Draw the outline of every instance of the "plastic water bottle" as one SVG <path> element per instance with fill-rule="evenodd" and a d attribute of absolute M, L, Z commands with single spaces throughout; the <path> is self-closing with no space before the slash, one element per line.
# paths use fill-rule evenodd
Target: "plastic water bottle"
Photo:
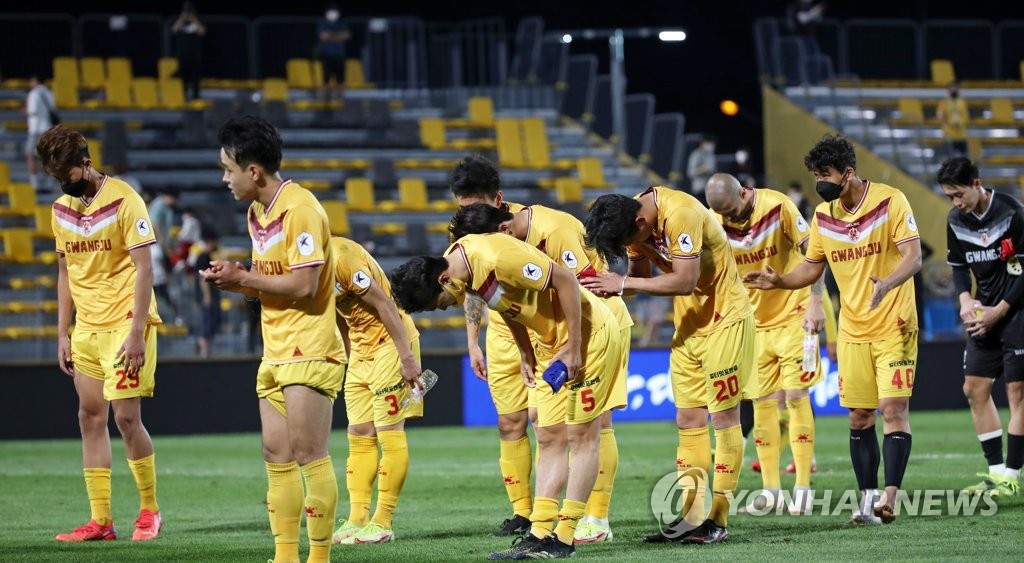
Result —
<path fill-rule="evenodd" d="M 407 396 L 399 405 L 403 409 L 411 405 L 420 403 L 425 395 L 438 381 L 438 376 L 433 372 L 428 369 L 422 372 L 419 377 L 423 387 L 422 392 L 415 386 Z"/>
<path fill-rule="evenodd" d="M 803 347 L 802 370 L 805 372 L 815 372 L 817 369 L 818 349 L 819 345 L 819 338 L 817 333 L 805 333 L 803 340 Z"/>

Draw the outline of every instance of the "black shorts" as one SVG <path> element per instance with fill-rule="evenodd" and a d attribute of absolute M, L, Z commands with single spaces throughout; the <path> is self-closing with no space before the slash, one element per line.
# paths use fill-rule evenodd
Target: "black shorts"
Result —
<path fill-rule="evenodd" d="M 971 376 L 988 377 L 995 379 L 1005 375 L 1007 382 L 1024 381 L 1024 346 L 1019 347 L 998 341 L 979 341 L 968 337 L 964 354 L 964 373 Z"/>

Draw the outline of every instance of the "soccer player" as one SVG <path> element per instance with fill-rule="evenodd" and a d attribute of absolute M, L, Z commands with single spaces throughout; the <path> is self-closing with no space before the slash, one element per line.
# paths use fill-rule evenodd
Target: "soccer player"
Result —
<path fill-rule="evenodd" d="M 815 145 L 805 158 L 805 164 L 817 179 L 816 190 L 825 201 L 816 207 L 805 261 L 788 272 L 780 274 L 769 265 L 763 270 L 746 273 L 744 281 L 759 289 L 799 289 L 820 279 L 827 259 L 839 287 L 841 303 L 837 357 L 839 366 L 840 405 L 849 408 L 851 460 L 863 497 L 852 523 L 889 523 L 895 519 L 894 502 L 904 476 L 911 449 L 909 402 L 916 376 L 918 326 L 912 277 L 921 267 L 921 247 L 916 222 L 905 196 L 896 188 L 857 177 L 855 148 L 845 137 L 827 135 Z M 875 426 L 876 410 L 880 410 L 884 421 L 885 493 L 875 504 L 880 456 Z"/>
<path fill-rule="evenodd" d="M 277 131 L 263 119 L 247 116 L 228 120 L 219 132 L 222 178 L 236 200 L 252 200 L 246 216 L 253 247 L 251 271 L 239 264 L 218 260 L 199 274 L 220 289 L 260 298 L 264 352 L 256 383 L 262 429 L 263 451 L 268 477 L 267 507 L 276 550 L 275 563 L 298 561 L 300 519 L 305 512 L 310 548 L 308 562 L 329 561 L 337 498 L 337 483 L 328 447 L 334 401 L 343 381 L 346 357 L 334 315 L 334 256 L 326 214 L 314 194 L 279 175 L 283 141 Z"/>
<path fill-rule="evenodd" d="M 534 508 L 530 481 L 533 462 L 530 443 L 527 433 L 530 400 L 528 388 L 522 384 L 520 355 L 508 326 L 500 315 L 491 315 L 485 337 L 486 361 L 479 345 L 480 326 L 487 308 L 484 302 L 472 294 L 467 294 L 464 304 L 467 331 L 468 353 L 473 371 L 478 378 L 487 382 L 498 416 L 500 452 L 499 462 L 504 484 L 513 512 L 491 535 L 495 537 L 522 535 L 528 532 L 531 526 L 529 516 Z M 522 205 L 505 201 L 500 190 L 500 176 L 494 164 L 481 155 L 475 154 L 464 158 L 455 166 L 450 177 L 451 192 L 460 206 L 483 203 L 512 212 L 523 209 Z"/>
<path fill-rule="evenodd" d="M 153 397 L 157 356 L 157 325 L 161 324 L 154 297 L 150 246 L 156 242 L 144 202 L 132 187 L 95 169 L 85 138 L 78 132 L 59 125 L 42 134 L 36 148 L 43 170 L 58 181 L 64 194 L 53 203 L 52 225 L 58 257 L 58 366 L 65 375 L 72 377 L 79 400 L 79 421 L 82 437 L 84 475 L 92 516 L 87 524 L 56 536 L 56 541 L 69 542 L 117 539 L 111 508 L 111 448 L 108 430 L 108 413 L 112 407 L 117 426 L 123 438 L 128 462 L 140 494 L 141 505 L 132 540 L 152 540 L 158 536 L 162 521 L 156 497 L 155 455 L 152 441 L 141 419 L 141 397 Z M 77 311 L 75 331 L 69 335 L 73 307 Z"/>
<path fill-rule="evenodd" d="M 938 170 L 937 181 L 953 205 L 947 219 L 948 261 L 952 267 L 956 291 L 960 305 L 960 314 L 968 333 L 964 356 L 964 392 L 968 399 L 976 432 L 989 466 L 988 472 L 979 474 L 983 479 L 978 485 L 966 488 L 967 492 L 1012 496 L 1019 494 L 1020 469 L 1024 462 L 1024 313 L 1020 310 L 1024 302 L 1024 278 L 1020 261 L 1024 250 L 1024 208 L 1018 200 L 1008 195 L 984 188 L 976 165 L 966 158 L 958 157 L 945 161 Z M 1007 438 L 1007 456 L 1004 465 L 1001 422 L 990 392 L 999 376 L 1005 376 L 1011 414 Z M 971 294 L 971 274 L 977 285 L 975 295 Z"/>
<path fill-rule="evenodd" d="M 344 544 L 369 544 L 393 541 L 392 517 L 408 471 L 409 459 L 405 427 L 405 419 L 423 416 L 423 402 L 408 400 L 420 373 L 418 332 L 409 316 L 398 310 L 391 296 L 390 283 L 380 266 L 362 246 L 347 238 L 333 237 L 332 244 L 336 260 L 334 276 L 337 291 L 336 304 L 339 328 L 347 340 L 350 362 L 345 381 L 345 402 L 348 419 L 349 456 L 347 463 L 347 484 L 351 506 L 349 515 L 333 536 L 334 542 Z M 369 513 L 374 479 L 378 479 L 378 503 L 371 521 Z M 383 454 L 378 461 L 378 441 Z"/>
<path fill-rule="evenodd" d="M 707 421 L 709 412 L 716 435 L 712 508 L 705 519 L 703 512 L 703 486 L 687 491 L 681 516 L 665 531 L 646 536 L 647 542 L 680 541 L 687 543 L 714 543 L 728 539 L 727 524 L 731 495 L 738 481 L 744 450 L 739 413 L 741 391 L 753 375 L 755 326 L 752 307 L 742 284 L 724 230 L 713 214 L 691 195 L 664 187 L 652 187 L 633 198 L 609 194 L 596 199 L 586 223 L 587 241 L 606 261 L 623 256 L 628 246 L 629 268 L 627 276 L 605 271 L 580 283 L 601 295 L 616 294 L 626 290 L 674 297 L 674 334 L 671 351 L 670 367 L 679 433 L 676 463 L 680 476 L 697 474 L 699 484 L 712 470 L 712 455 Z M 656 265 L 665 273 L 652 277 L 652 264 Z"/>
<path fill-rule="evenodd" d="M 766 293 L 751 289 L 749 293 L 756 321 L 757 377 L 748 394 L 754 401 L 754 438 L 765 494 L 757 496 L 748 508 L 763 509 L 778 502 L 781 485 L 780 471 L 781 439 L 777 391 L 784 390 L 786 405 L 790 415 L 789 438 L 796 468 L 794 496 L 796 506 L 803 507 L 808 499 L 815 432 L 814 421 L 808 390 L 820 380 L 817 335 L 824 328 L 825 316 L 822 303 L 823 279 L 819 277 L 812 288 Z M 787 271 L 803 261 L 809 235 L 809 228 L 796 206 L 785 194 L 774 190 L 744 188 L 732 175 L 719 173 L 711 176 L 705 191 L 708 203 L 723 225 L 741 275 L 770 266 L 779 271 Z M 805 334 L 814 338 L 815 369 L 806 372 L 802 366 Z"/>
<path fill-rule="evenodd" d="M 584 239 L 585 231 L 581 222 L 570 214 L 535 204 L 514 213 L 485 204 L 475 204 L 462 207 L 452 220 L 451 230 L 454 238 L 458 239 L 468 234 L 503 232 L 538 248 L 556 263 L 560 262 L 572 271 L 578 278 L 591 276 L 608 268 L 603 260 L 592 250 L 586 249 Z M 608 520 L 610 500 L 618 465 L 618 451 L 612 424 L 612 410 L 602 416 L 598 478 L 589 499 L 584 518 L 576 529 L 575 543 L 580 544 L 611 540 L 613 536 Z M 627 365 L 633 321 L 624 302 L 619 295 L 608 296 L 605 302 L 618 324 L 618 335 L 622 361 L 612 388 L 614 401 L 626 404 Z M 566 392 L 560 392 L 553 396 L 533 388 L 531 402 L 546 411 L 542 417 L 539 412 L 536 427 L 539 437 L 555 427 L 562 437 L 565 432 L 562 414 L 565 408 Z M 548 426 L 555 418 L 559 421 L 557 426 Z"/>
<path fill-rule="evenodd" d="M 564 362 L 567 378 L 568 396 L 564 415 L 571 457 L 542 454 L 537 468 L 537 497 L 530 518 L 533 526 L 523 540 L 508 550 L 491 554 L 490 559 L 560 558 L 574 555 L 574 533 L 597 477 L 601 418 L 605 411 L 625 405 L 612 399 L 612 387 L 620 362 L 616 321 L 602 301 L 579 286 L 571 270 L 553 263 L 545 254 L 523 242 L 498 234 L 466 235 L 448 249 L 444 257 L 417 257 L 392 272 L 393 293 L 400 306 L 410 312 L 445 308 L 463 300 L 469 291 L 481 297 L 491 309 L 504 317 L 519 349 L 522 379 L 528 387 L 541 386 L 543 394 L 549 386 L 535 376 L 558 361 Z M 558 511 L 558 499 L 564 486 L 566 491 L 562 509 Z M 532 342 L 527 330 L 534 332 L 536 344 Z"/>

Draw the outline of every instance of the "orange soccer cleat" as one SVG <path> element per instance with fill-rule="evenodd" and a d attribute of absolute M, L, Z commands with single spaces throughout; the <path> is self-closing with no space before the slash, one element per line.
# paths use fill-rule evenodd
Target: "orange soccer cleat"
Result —
<path fill-rule="evenodd" d="M 102 541 L 114 540 L 118 537 L 112 522 L 105 526 L 100 525 L 94 520 L 90 520 L 87 524 L 73 530 L 72 532 L 60 534 L 55 537 L 56 541 L 65 542 Z"/>
<path fill-rule="evenodd" d="M 155 513 L 143 508 L 135 522 L 135 530 L 132 537 L 132 541 L 143 541 L 156 539 L 161 528 L 162 520 L 159 512 Z"/>

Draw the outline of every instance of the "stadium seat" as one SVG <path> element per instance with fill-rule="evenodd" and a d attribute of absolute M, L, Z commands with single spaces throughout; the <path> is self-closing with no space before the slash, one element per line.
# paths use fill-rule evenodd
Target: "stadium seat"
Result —
<path fill-rule="evenodd" d="M 993 98 L 990 103 L 991 105 L 991 120 L 992 124 L 1011 125 L 1015 123 L 1013 112 L 1013 102 L 1008 98 Z"/>
<path fill-rule="evenodd" d="M 124 57 L 112 57 L 107 59 L 106 64 L 108 81 L 112 80 L 129 83 L 134 79 L 132 71 L 131 60 Z"/>
<path fill-rule="evenodd" d="M 2 238 L 4 247 L 2 257 L 4 261 L 18 263 L 31 263 L 34 259 L 34 255 L 32 239 L 33 232 L 32 229 L 22 228 L 10 228 L 2 230 Z"/>
<path fill-rule="evenodd" d="M 179 62 L 177 58 L 169 57 L 161 57 L 158 62 L 158 77 L 160 81 L 176 77 L 179 67 Z"/>
<path fill-rule="evenodd" d="M 122 108 L 132 108 L 131 82 L 113 78 L 108 80 L 105 85 L 105 99 L 107 107 Z"/>
<path fill-rule="evenodd" d="M 531 168 L 546 168 L 550 166 L 551 162 L 550 148 L 547 135 L 545 123 L 541 118 L 527 118 L 521 121 L 525 143 L 525 149 L 526 165 Z"/>
<path fill-rule="evenodd" d="M 321 61 L 317 60 L 311 60 L 311 69 L 313 81 L 314 86 L 318 88 L 324 86 L 324 78 L 323 65 Z"/>
<path fill-rule="evenodd" d="M 0 206 L 0 216 L 13 216 L 30 217 L 35 214 L 36 198 L 36 193 L 34 188 L 28 183 L 11 183 L 8 187 L 8 202 L 6 206 Z"/>
<path fill-rule="evenodd" d="M 141 109 L 153 109 L 158 106 L 157 83 L 156 79 L 152 78 L 137 78 L 132 80 L 132 91 L 134 106 Z"/>
<path fill-rule="evenodd" d="M 52 64 L 53 68 L 53 76 L 54 82 L 66 82 L 71 84 L 77 90 L 80 81 L 79 76 L 79 72 L 77 60 L 72 57 L 55 57 Z"/>
<path fill-rule="evenodd" d="M 102 89 L 106 82 L 106 67 L 102 58 L 96 57 L 85 57 L 79 60 L 80 70 L 79 74 L 80 78 L 80 87 L 88 89 Z"/>
<path fill-rule="evenodd" d="M 420 119 L 419 123 L 420 135 L 420 141 L 426 147 L 432 150 L 438 150 L 443 149 L 446 145 L 446 129 L 444 121 L 440 118 L 432 117 L 425 117 Z"/>
<path fill-rule="evenodd" d="M 583 201 L 583 187 L 580 180 L 572 178 L 558 178 L 555 183 L 556 197 L 559 204 L 573 203 L 578 203 Z"/>
<path fill-rule="evenodd" d="M 969 137 L 967 140 L 967 146 L 968 158 L 975 162 L 979 162 L 982 158 L 984 153 L 981 139 L 976 137 Z"/>
<path fill-rule="evenodd" d="M 923 107 L 920 99 L 913 98 L 900 98 L 898 101 L 898 109 L 900 116 L 898 121 L 906 123 L 923 123 L 924 119 Z"/>
<path fill-rule="evenodd" d="M 64 79 L 56 79 L 52 82 L 55 105 L 61 109 L 71 109 L 78 108 L 80 105 L 77 83 Z"/>
<path fill-rule="evenodd" d="M 167 78 L 159 81 L 160 97 L 160 106 L 166 109 L 181 109 L 186 106 L 183 82 L 180 78 Z"/>
<path fill-rule="evenodd" d="M 286 61 L 286 80 L 289 87 L 294 88 L 310 89 L 315 87 L 314 76 L 312 69 L 311 61 L 307 59 L 293 58 Z"/>
<path fill-rule="evenodd" d="M 11 182 L 10 178 L 9 163 L 5 160 L 0 161 L 0 194 L 7 193 L 9 186 Z"/>
<path fill-rule="evenodd" d="M 577 172 L 583 188 L 607 188 L 608 186 L 605 180 L 602 161 L 595 157 L 580 158 L 577 162 Z"/>
<path fill-rule="evenodd" d="M 350 58 L 345 61 L 345 76 L 344 87 L 351 89 L 362 89 L 371 88 L 374 86 L 366 82 L 362 61 L 359 59 Z"/>
<path fill-rule="evenodd" d="M 348 207 L 351 211 L 368 212 L 375 210 L 375 198 L 373 184 L 368 178 L 347 178 L 345 181 L 345 190 Z"/>
<path fill-rule="evenodd" d="M 525 162 L 524 158 L 519 124 L 517 120 L 512 118 L 500 118 L 495 121 L 495 127 L 498 157 L 500 167 L 509 168 L 522 168 Z"/>
<path fill-rule="evenodd" d="M 322 200 L 321 203 L 329 219 L 331 234 L 339 236 L 348 236 L 350 232 L 350 226 L 348 218 L 348 210 L 347 206 L 344 202 L 337 200 Z"/>
<path fill-rule="evenodd" d="M 49 204 L 35 205 L 35 228 L 34 235 L 36 238 L 49 239 L 53 240 L 54 236 L 52 228 L 52 208 Z"/>
<path fill-rule="evenodd" d="M 494 124 L 494 108 L 492 98 L 481 96 L 469 98 L 468 107 L 468 116 L 470 123 L 478 127 L 492 127 Z"/>
<path fill-rule="evenodd" d="M 426 182 L 421 178 L 402 178 L 398 180 L 399 200 L 399 207 L 404 210 L 413 211 L 423 211 L 428 210 L 428 200 Z"/>
<path fill-rule="evenodd" d="M 263 100 L 266 102 L 289 102 L 289 97 L 288 84 L 286 80 L 279 78 L 268 78 L 263 81 Z"/>
<path fill-rule="evenodd" d="M 945 86 L 955 81 L 955 76 L 953 64 L 950 60 L 944 59 L 935 59 L 930 62 L 931 80 L 935 85 Z"/>
<path fill-rule="evenodd" d="M 102 170 L 104 162 L 103 157 L 103 141 L 96 139 L 87 139 L 87 144 L 90 156 L 93 162 L 94 168 Z"/>
<path fill-rule="evenodd" d="M 405 224 L 401 223 L 376 223 L 371 226 L 371 232 L 375 235 L 400 235 L 405 234 L 406 228 Z"/>

